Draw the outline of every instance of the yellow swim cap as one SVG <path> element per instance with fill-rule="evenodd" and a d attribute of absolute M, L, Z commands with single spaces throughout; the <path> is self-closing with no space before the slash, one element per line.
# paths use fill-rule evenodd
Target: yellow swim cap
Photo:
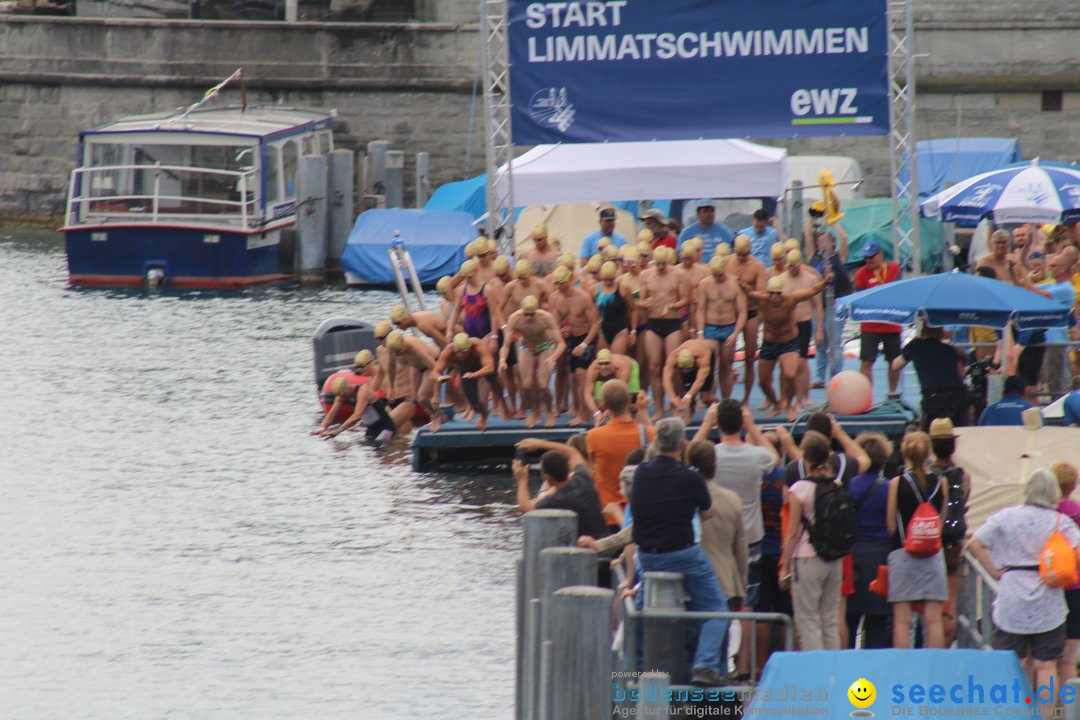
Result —
<path fill-rule="evenodd" d="M 722 242 L 717 245 L 717 246 L 714 252 L 714 257 L 725 257 L 729 256 L 733 252 L 731 247 L 728 243 Z"/>
<path fill-rule="evenodd" d="M 546 238 L 548 235 L 548 231 L 546 225 L 542 223 L 538 223 L 532 228 L 531 236 L 534 240 L 542 238 Z"/>
<path fill-rule="evenodd" d="M 443 276 L 436 282 L 436 289 L 440 294 L 447 295 L 451 290 L 451 284 L 452 280 L 450 276 Z"/>
<path fill-rule="evenodd" d="M 697 251 L 692 241 L 688 240 L 682 246 L 679 252 L 680 256 L 683 258 L 693 257 Z"/>
<path fill-rule="evenodd" d="M 509 271 L 510 265 L 508 258 L 501 256 L 494 261 L 493 266 L 494 271 L 497 275 L 501 275 Z"/>
<path fill-rule="evenodd" d="M 532 266 L 530 261 L 526 259 L 522 259 L 517 262 L 515 266 L 515 272 L 518 278 L 527 278 L 532 275 Z"/>
<path fill-rule="evenodd" d="M 677 366 L 683 369 L 687 369 L 694 366 L 696 359 L 693 353 L 689 350 L 681 350 L 677 356 Z"/>
<path fill-rule="evenodd" d="M 470 346 L 470 338 L 466 333 L 462 332 L 456 334 L 453 339 L 453 347 L 455 351 L 461 352 L 467 350 Z"/>
<path fill-rule="evenodd" d="M 727 259 L 725 256 L 716 255 L 709 261 L 709 267 L 713 274 L 718 275 L 722 274 L 726 271 Z"/>
<path fill-rule="evenodd" d="M 333 381 L 331 388 L 334 395 L 342 396 L 349 390 L 350 386 L 349 382 L 343 377 L 338 377 Z"/>
<path fill-rule="evenodd" d="M 394 324 L 399 323 L 408 316 L 408 312 L 406 311 L 405 307 L 399 304 L 392 307 L 390 313 L 390 319 Z"/>
<path fill-rule="evenodd" d="M 598 255 L 593 255 L 586 264 L 586 269 L 590 272 L 595 273 L 599 271 L 603 263 L 602 258 Z"/>
<path fill-rule="evenodd" d="M 640 254 L 637 247 L 627 244 L 621 248 L 620 254 L 625 262 L 637 263 L 640 259 Z"/>
<path fill-rule="evenodd" d="M 475 259 L 465 260 L 460 269 L 460 274 L 466 277 L 472 277 L 476 272 L 478 264 Z"/>
<path fill-rule="evenodd" d="M 539 308 L 539 303 L 538 298 L 534 295 L 527 295 L 521 302 L 521 309 L 527 314 L 535 313 Z"/>
<path fill-rule="evenodd" d="M 600 277 L 603 279 L 612 279 L 616 277 L 618 272 L 617 267 L 614 262 L 608 261 L 603 263 L 600 270 Z"/>
<path fill-rule="evenodd" d="M 473 240 L 468 243 L 465 248 L 465 255 L 467 259 L 473 258 L 480 253 L 480 249 L 479 240 Z"/>
<path fill-rule="evenodd" d="M 404 345 L 405 335 L 399 330 L 393 330 L 387 337 L 386 342 L 387 346 L 390 350 L 395 351 L 402 349 Z"/>
<path fill-rule="evenodd" d="M 388 322 L 382 321 L 375 326 L 374 333 L 377 340 L 382 340 L 388 336 L 393 329 L 392 325 Z"/>
<path fill-rule="evenodd" d="M 557 263 L 561 266 L 565 267 L 572 270 L 575 265 L 575 259 L 573 253 L 564 253 L 559 256 Z"/>
<path fill-rule="evenodd" d="M 786 261 L 788 266 L 799 266 L 803 261 L 803 256 L 801 251 L 797 249 L 791 249 L 786 256 Z"/>
<path fill-rule="evenodd" d="M 605 348 L 598 351 L 596 357 L 596 362 L 600 364 L 610 364 L 613 358 L 612 353 L 610 349 Z"/>
<path fill-rule="evenodd" d="M 552 279 L 555 284 L 562 285 L 566 284 L 569 282 L 573 275 L 572 271 L 568 268 L 562 265 L 558 265 L 554 270 Z"/>
<path fill-rule="evenodd" d="M 784 243 L 784 247 L 787 252 L 792 250 L 799 249 L 799 242 L 792 238 L 788 238 Z"/>
<path fill-rule="evenodd" d="M 364 349 L 357 353 L 354 359 L 354 364 L 358 367 L 362 369 L 364 368 L 374 360 L 374 356 L 370 350 Z"/>
<path fill-rule="evenodd" d="M 608 244 L 602 249 L 600 253 L 604 259 L 613 259 L 619 256 L 619 251 L 614 245 Z"/>
<path fill-rule="evenodd" d="M 703 241 L 701 237 L 697 236 L 689 239 L 685 244 L 691 245 L 694 249 L 695 252 L 700 251 L 703 247 Z"/>
<path fill-rule="evenodd" d="M 770 249 L 770 257 L 775 260 L 781 258 L 785 256 L 787 251 L 783 243 L 777 242 L 772 245 Z"/>
<path fill-rule="evenodd" d="M 648 242 L 639 242 L 637 245 L 637 249 L 640 256 L 650 256 L 652 253 L 651 244 Z"/>
<path fill-rule="evenodd" d="M 740 234 L 734 238 L 734 249 L 737 254 L 744 255 L 748 254 L 751 249 L 751 240 L 749 236 L 745 234 Z"/>
<path fill-rule="evenodd" d="M 637 240 L 639 243 L 643 242 L 651 244 L 655 238 L 651 230 L 646 228 L 641 230 L 637 236 Z"/>
<path fill-rule="evenodd" d="M 602 236 L 597 242 L 597 250 L 602 251 L 607 247 L 611 246 L 611 242 L 610 238 L 606 236 Z"/>
<path fill-rule="evenodd" d="M 777 275 L 770 278 L 766 285 L 766 292 L 771 293 L 779 293 L 783 292 L 784 286 L 784 282 L 781 276 Z"/>

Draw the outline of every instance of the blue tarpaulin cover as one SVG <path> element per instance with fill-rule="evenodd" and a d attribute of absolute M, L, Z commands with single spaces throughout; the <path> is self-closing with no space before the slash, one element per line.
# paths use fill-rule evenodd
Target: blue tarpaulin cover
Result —
<path fill-rule="evenodd" d="M 927 197 L 941 191 L 950 185 L 979 174 L 997 169 L 1022 160 L 1020 144 L 1016 138 L 995 138 L 966 137 L 925 140 L 916 142 L 916 166 L 919 197 Z M 906 161 L 901 171 L 902 181 L 907 182 L 908 169 Z"/>
<path fill-rule="evenodd" d="M 749 702 L 745 717 L 789 719 L 794 716 L 815 716 L 833 719 L 854 716 L 885 718 L 900 716 L 978 714 L 993 717 L 1009 716 L 1036 717 L 1036 700 L 1015 654 L 1011 652 L 959 649 L 937 650 L 889 650 L 808 651 L 776 653 L 770 657 L 753 700 Z M 872 697 L 859 689 L 860 706 L 855 706 L 847 692 L 859 680 L 869 681 L 873 688 Z M 1042 700 L 1050 697 L 1049 690 L 1042 690 Z"/>
<path fill-rule="evenodd" d="M 348 272 L 375 284 L 393 284 L 395 279 L 386 251 L 395 238 L 394 233 L 398 230 L 406 249 L 410 254 L 420 281 L 425 284 L 433 284 L 443 275 L 452 275 L 464 260 L 464 246 L 479 235 L 472 224 L 473 217 L 465 212 L 442 212 L 425 209 L 370 209 L 358 217 L 351 232 L 341 259 L 342 267 Z"/>
<path fill-rule="evenodd" d="M 425 210 L 452 211 L 461 211 L 469 213 L 473 219 L 478 219 L 486 213 L 486 173 L 465 180 L 447 183 L 437 188 L 425 204 Z"/>

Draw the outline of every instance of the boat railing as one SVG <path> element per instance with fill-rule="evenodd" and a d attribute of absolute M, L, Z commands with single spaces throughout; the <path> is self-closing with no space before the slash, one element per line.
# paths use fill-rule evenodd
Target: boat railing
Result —
<path fill-rule="evenodd" d="M 161 222 L 180 219 L 205 221 L 242 227 L 255 227 L 261 222 L 257 201 L 257 174 L 255 170 L 230 170 L 181 165 L 144 164 L 79 167 L 72 171 L 66 213 L 67 224 L 74 225 L 85 222 Z M 125 185 L 133 189 L 141 184 L 143 192 L 120 192 L 116 189 Z M 152 184 L 148 189 L 144 178 L 135 179 L 139 173 L 151 173 Z M 209 194 L 205 189 L 208 184 L 215 187 Z"/>

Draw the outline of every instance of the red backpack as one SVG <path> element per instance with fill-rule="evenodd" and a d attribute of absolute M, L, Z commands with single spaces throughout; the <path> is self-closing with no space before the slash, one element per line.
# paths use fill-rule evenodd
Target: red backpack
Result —
<path fill-rule="evenodd" d="M 897 510 L 897 519 L 904 550 L 915 557 L 926 558 L 933 556 L 942 549 L 942 520 L 938 511 L 930 502 L 941 486 L 940 479 L 929 497 L 923 498 L 915 480 L 906 472 L 902 475 L 908 482 L 919 502 L 905 530 L 902 526 L 900 514 Z"/>

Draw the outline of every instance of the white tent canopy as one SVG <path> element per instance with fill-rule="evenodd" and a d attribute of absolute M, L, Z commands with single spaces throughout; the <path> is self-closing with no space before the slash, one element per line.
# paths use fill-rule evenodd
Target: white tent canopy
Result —
<path fill-rule="evenodd" d="M 784 149 L 764 146 L 740 140 L 694 140 L 690 141 L 667 141 L 545 145 L 537 146 L 513 161 L 513 188 L 515 205 L 521 206 L 584 202 L 658 199 L 782 197 L 787 183 L 787 153 Z M 500 182 L 505 179 L 505 165 L 499 172 Z"/>

